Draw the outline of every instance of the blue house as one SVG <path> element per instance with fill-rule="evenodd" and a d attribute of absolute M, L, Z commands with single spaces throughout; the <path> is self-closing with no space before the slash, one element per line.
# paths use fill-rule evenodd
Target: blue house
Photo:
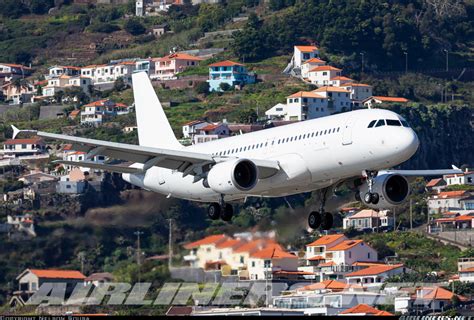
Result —
<path fill-rule="evenodd" d="M 247 84 L 251 84 L 255 83 L 255 78 L 256 78 L 254 74 L 249 74 L 246 68 L 243 64 L 238 63 L 231 61 L 227 60 L 225 61 L 219 62 L 209 65 L 209 80 L 206 81 L 209 83 L 209 91 L 224 91 L 220 88 L 221 83 L 226 83 L 233 87 L 237 86 L 241 87 Z"/>

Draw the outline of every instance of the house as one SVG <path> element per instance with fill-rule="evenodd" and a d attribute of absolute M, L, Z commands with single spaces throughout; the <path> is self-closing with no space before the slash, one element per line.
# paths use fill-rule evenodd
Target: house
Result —
<path fill-rule="evenodd" d="M 66 296 L 69 296 L 77 285 L 83 283 L 86 278 L 81 272 L 73 270 L 40 269 L 27 269 L 17 276 L 18 286 L 19 284 L 18 290 L 13 292 L 13 297 L 9 305 L 15 304 L 24 305 L 27 300 L 45 283 L 66 283 Z"/>
<path fill-rule="evenodd" d="M 387 311 L 380 310 L 366 304 L 358 304 L 358 305 L 343 311 L 339 313 L 339 315 L 356 316 L 393 316 L 395 315 Z"/>
<path fill-rule="evenodd" d="M 46 144 L 41 138 L 37 137 L 33 137 L 26 139 L 9 139 L 4 142 L 3 150 L 0 153 L 7 157 L 11 157 L 28 156 L 44 154 L 46 153 Z"/>
<path fill-rule="evenodd" d="M 330 115 L 337 112 L 342 112 L 351 110 L 352 106 L 352 102 L 350 96 L 350 91 L 343 88 L 336 87 L 330 86 L 323 86 L 313 91 L 313 92 L 319 95 L 323 96 L 328 99 L 327 106 Z"/>
<path fill-rule="evenodd" d="M 194 120 L 187 123 L 182 126 L 183 137 L 186 139 L 193 139 L 194 135 L 197 134 L 197 130 L 206 126 L 210 124 L 210 123 L 205 121 L 199 120 Z"/>
<path fill-rule="evenodd" d="M 250 256 L 248 264 L 248 272 L 251 280 L 256 280 L 273 279 L 276 274 L 284 272 L 296 272 L 298 268 L 298 257 L 279 248 L 268 248 L 252 253 Z"/>
<path fill-rule="evenodd" d="M 52 66 L 48 68 L 48 74 L 44 76 L 48 81 L 48 79 L 57 78 L 63 75 L 72 77 L 81 75 L 81 69 L 80 67 L 70 66 L 61 66 L 55 65 L 57 66 Z"/>
<path fill-rule="evenodd" d="M 443 213 L 447 211 L 456 210 L 462 210 L 461 199 L 466 198 L 470 196 L 469 192 L 465 190 L 461 190 L 457 191 L 444 191 L 437 194 L 431 195 L 428 199 L 428 213 L 433 214 Z"/>
<path fill-rule="evenodd" d="M 372 97 L 373 92 L 373 88 L 371 85 L 360 83 L 345 83 L 338 85 L 338 86 L 350 91 L 350 98 L 352 101 L 352 106 L 357 108 L 363 106 L 363 102 L 367 99 L 371 97 Z M 337 84 L 332 84 L 335 85 Z"/>
<path fill-rule="evenodd" d="M 320 57 L 319 56 L 319 48 L 313 45 L 297 45 L 299 46 L 294 46 L 293 65 L 294 68 L 301 68 L 303 63 L 311 59 Z"/>
<path fill-rule="evenodd" d="M 326 252 L 329 248 L 334 246 L 348 239 L 344 234 L 335 234 L 333 235 L 326 235 L 319 238 L 311 243 L 306 245 L 306 253 L 305 258 L 308 260 L 315 257 L 324 257 Z"/>
<path fill-rule="evenodd" d="M 197 128 L 192 140 L 194 144 L 202 143 L 219 139 L 230 135 L 230 131 L 226 123 L 212 123 L 198 129 Z"/>
<path fill-rule="evenodd" d="M 309 71 L 317 67 L 326 65 L 326 61 L 316 58 L 311 58 L 311 59 L 304 61 L 301 65 L 301 75 L 303 79 L 307 79 L 309 75 Z"/>
<path fill-rule="evenodd" d="M 373 265 L 363 269 L 346 274 L 345 278 L 348 284 L 360 284 L 366 286 L 381 285 L 387 279 L 391 277 L 407 273 L 412 272 L 412 270 L 407 268 L 402 264 L 395 264 L 391 265 Z"/>
<path fill-rule="evenodd" d="M 46 182 L 55 181 L 58 179 L 56 176 L 42 172 L 38 171 L 33 171 L 28 174 L 26 174 L 17 179 L 20 181 L 24 182 L 24 184 L 28 185 L 42 182 Z"/>
<path fill-rule="evenodd" d="M 199 62 L 204 59 L 197 57 L 184 53 L 174 53 L 167 56 L 153 60 L 155 64 L 155 73 L 150 76 L 153 80 L 167 80 L 176 79 L 177 74 L 184 71 L 188 68 L 198 66 Z"/>
<path fill-rule="evenodd" d="M 104 122 L 109 120 L 113 117 L 129 113 L 129 107 L 122 103 L 115 103 L 114 101 L 107 99 L 104 99 L 92 102 L 83 106 L 83 110 L 81 112 L 81 124 L 86 124 L 95 126 L 99 126 Z"/>
<path fill-rule="evenodd" d="M 69 113 L 68 117 L 73 120 L 77 118 L 79 115 L 80 117 L 81 110 L 79 109 L 75 110 L 74 110 Z"/>
<path fill-rule="evenodd" d="M 268 119 L 285 119 L 287 114 L 288 114 L 288 107 L 287 105 L 282 103 L 279 103 L 274 106 L 266 111 L 265 114 Z"/>
<path fill-rule="evenodd" d="M 377 96 L 373 96 L 363 101 L 363 105 L 366 107 L 370 108 L 374 106 L 376 104 L 383 104 L 381 103 L 389 104 L 393 103 L 400 104 L 404 104 L 409 102 L 409 100 L 405 98 L 399 97 L 395 97 Z"/>
<path fill-rule="evenodd" d="M 9 82 L 7 81 L 12 81 L 19 78 L 24 78 L 31 75 L 33 70 L 29 67 L 23 66 L 25 65 L 6 63 L 0 63 L 0 84 L 4 82 L 2 81 Z"/>
<path fill-rule="evenodd" d="M 306 316 L 318 316 L 337 315 L 362 303 L 370 305 L 381 305 L 389 303 L 386 294 L 379 292 L 373 292 L 349 288 L 351 289 L 332 292 L 317 291 L 311 292 L 296 292 L 273 297 L 273 306 L 277 308 L 282 308 L 294 310 L 302 310 Z"/>
<path fill-rule="evenodd" d="M 87 154 L 84 152 L 80 151 L 76 151 L 70 150 L 72 151 L 65 152 L 63 156 L 63 160 L 73 162 L 79 162 L 86 161 L 93 162 L 98 164 L 102 164 L 106 161 L 106 157 L 102 155 L 96 155 L 90 158 L 91 159 L 86 159 Z M 66 170 L 66 172 L 70 173 L 75 167 L 70 165 L 65 164 L 64 167 Z M 79 166 L 80 171 L 85 172 L 91 172 L 90 168 L 80 167 Z M 84 178 L 79 178 L 75 177 L 77 178 L 71 180 L 81 180 Z"/>
<path fill-rule="evenodd" d="M 227 126 L 230 132 L 230 135 L 234 136 L 237 135 L 244 134 L 261 130 L 265 129 L 265 125 L 251 123 L 253 124 L 235 123 L 227 123 Z"/>
<path fill-rule="evenodd" d="M 87 285 L 92 285 L 96 287 L 99 287 L 107 283 L 114 282 L 114 277 L 111 273 L 105 272 L 101 272 L 103 273 L 94 273 L 90 275 L 84 279 L 84 284 Z"/>
<path fill-rule="evenodd" d="M 20 233 L 29 237 L 36 237 L 35 226 L 34 219 L 32 215 L 27 213 L 23 215 L 7 215 L 7 221 L 6 226 L 7 224 L 9 232 L 14 231 Z"/>
<path fill-rule="evenodd" d="M 206 81 L 209 83 L 209 92 L 218 91 L 223 91 L 220 84 L 224 83 L 228 84 L 232 88 L 241 88 L 247 84 L 252 84 L 256 82 L 256 75 L 249 73 L 244 65 L 233 61 L 226 60 L 209 65 L 209 80 Z"/>
<path fill-rule="evenodd" d="M 471 268 L 466 268 L 462 270 L 459 270 L 459 281 L 464 282 L 473 283 L 474 281 L 474 267 L 469 267 Z"/>
<path fill-rule="evenodd" d="M 290 121 L 295 120 L 299 120 L 297 121 L 312 119 L 324 116 L 329 114 L 328 104 L 328 100 L 325 96 L 318 94 L 314 92 L 307 92 L 301 91 L 287 97 L 287 113 L 284 119 Z"/>
<path fill-rule="evenodd" d="M 444 217 L 436 219 L 433 221 L 438 230 L 442 231 L 446 229 L 474 229 L 474 212 L 463 215 L 454 214 L 454 216 L 450 217 Z M 430 231 L 433 231 L 431 224 L 430 226 Z"/>
<path fill-rule="evenodd" d="M 432 179 L 427 183 L 425 187 L 426 187 L 427 191 L 437 193 L 439 193 L 446 188 L 447 185 L 446 181 L 442 178 L 435 178 L 437 179 Z"/>
<path fill-rule="evenodd" d="M 467 168 L 463 173 L 459 174 L 449 175 L 444 176 L 443 178 L 448 186 L 455 185 L 474 185 L 474 171 L 469 171 Z"/>
<path fill-rule="evenodd" d="M 6 101 L 11 101 L 12 104 L 20 104 L 28 102 L 31 102 L 31 100 L 36 91 L 33 85 L 28 82 L 23 83 L 7 82 L 2 85 L 2 90 L 4 97 Z"/>
<path fill-rule="evenodd" d="M 320 291 L 340 292 L 346 290 L 357 288 L 362 289 L 362 287 L 360 286 L 354 285 L 350 285 L 344 282 L 339 281 L 335 280 L 325 280 L 323 281 L 307 285 L 296 289 L 297 292 Z"/>
<path fill-rule="evenodd" d="M 434 286 L 432 287 L 418 287 L 413 294 L 406 296 L 395 297 L 395 312 L 399 312 L 403 314 L 410 313 L 421 313 L 425 311 L 438 312 L 446 310 L 451 307 L 453 297 L 456 296 L 461 303 L 466 302 L 467 298 L 463 296 L 454 294 L 454 293 L 441 287 Z"/>
<path fill-rule="evenodd" d="M 42 88 L 42 93 L 44 97 L 53 97 L 57 93 L 63 91 L 68 88 L 80 88 L 87 94 L 89 93 L 89 89 L 92 84 L 92 80 L 90 77 L 61 75 L 61 76 L 53 78 L 48 79 L 48 84 Z"/>
<path fill-rule="evenodd" d="M 91 82 L 94 86 L 107 84 L 110 85 L 120 78 L 124 80 L 125 83 L 130 83 L 132 73 L 139 68 L 146 68 L 146 66 L 151 64 L 150 60 L 136 59 L 128 59 L 124 60 L 120 60 L 112 61 L 108 64 L 94 65 L 89 65 L 81 68 L 81 77 L 90 77 Z"/>
<path fill-rule="evenodd" d="M 152 26 L 151 31 L 153 35 L 157 38 L 161 37 L 163 35 L 167 32 L 169 31 L 169 25 L 166 23 L 163 24 Z"/>
<path fill-rule="evenodd" d="M 377 251 L 372 248 L 368 245 L 362 240 L 345 240 L 337 244 L 326 249 L 324 257 L 327 263 L 329 261 L 334 263 L 336 265 L 349 265 L 349 266 L 358 261 L 374 262 L 378 261 L 378 256 Z"/>
<path fill-rule="evenodd" d="M 347 85 L 353 83 L 354 81 L 353 79 L 343 76 L 337 76 L 331 79 L 330 80 L 330 84 L 331 86 L 342 87 L 343 85 Z"/>
<path fill-rule="evenodd" d="M 370 209 L 365 209 L 358 212 L 343 219 L 343 228 L 346 229 L 353 228 L 357 230 L 369 230 L 385 229 L 385 230 L 393 228 L 394 223 L 394 219 L 389 214 L 389 210 L 383 210 L 377 211 Z"/>
<path fill-rule="evenodd" d="M 332 84 L 331 79 L 341 76 L 341 73 L 342 69 L 327 65 L 322 65 L 324 66 L 318 66 L 308 71 L 308 80 L 313 84 L 314 84 L 318 86 L 328 86 Z"/>
<path fill-rule="evenodd" d="M 205 268 L 206 264 L 219 260 L 219 255 L 216 246 L 217 245 L 227 240 L 229 238 L 223 234 L 218 235 L 211 235 L 197 241 L 192 242 L 185 245 L 184 248 L 190 251 L 188 255 L 184 257 L 184 261 L 189 262 L 191 267 L 200 268 Z"/>

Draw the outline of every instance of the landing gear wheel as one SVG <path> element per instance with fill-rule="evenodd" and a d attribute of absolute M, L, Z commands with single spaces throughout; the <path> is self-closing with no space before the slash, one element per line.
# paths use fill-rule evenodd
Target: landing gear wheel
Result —
<path fill-rule="evenodd" d="M 321 224 L 321 216 L 319 212 L 313 211 L 309 214 L 308 219 L 308 223 L 309 227 L 313 229 L 317 229 Z"/>
<path fill-rule="evenodd" d="M 221 215 L 221 219 L 224 221 L 231 221 L 231 220 L 233 216 L 233 206 L 229 204 L 226 204 L 223 211 Z"/>
<path fill-rule="evenodd" d="M 213 203 L 209 205 L 208 210 L 208 217 L 213 220 L 216 220 L 220 218 L 221 214 L 221 208 L 219 204 L 217 203 Z"/>
<path fill-rule="evenodd" d="M 378 203 L 380 198 L 378 193 L 373 193 L 372 196 L 372 200 L 371 198 L 372 204 L 376 204 Z"/>
<path fill-rule="evenodd" d="M 328 230 L 332 228 L 333 224 L 333 216 L 331 213 L 325 212 L 322 217 L 321 228 L 324 230 Z"/>
<path fill-rule="evenodd" d="M 372 193 L 368 192 L 364 195 L 364 202 L 368 204 L 372 203 L 372 197 L 373 199 Z"/>

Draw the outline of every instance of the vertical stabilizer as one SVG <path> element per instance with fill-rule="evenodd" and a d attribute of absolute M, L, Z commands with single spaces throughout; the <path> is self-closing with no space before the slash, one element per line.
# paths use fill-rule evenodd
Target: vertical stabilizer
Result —
<path fill-rule="evenodd" d="M 152 85 L 147 73 L 145 72 L 140 72 L 132 74 L 133 89 L 137 122 L 139 143 L 142 146 L 159 148 L 178 149 L 183 147 L 176 138 Z"/>

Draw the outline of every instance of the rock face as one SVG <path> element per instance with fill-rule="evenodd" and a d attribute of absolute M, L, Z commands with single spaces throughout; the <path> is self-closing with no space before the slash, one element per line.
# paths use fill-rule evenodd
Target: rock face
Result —
<path fill-rule="evenodd" d="M 395 106 L 390 109 L 398 113 L 407 119 L 411 126 L 416 132 L 420 140 L 420 146 L 418 151 L 413 158 L 400 166 L 405 169 L 422 169 L 451 168 L 452 163 L 457 166 L 468 165 L 472 167 L 474 164 L 474 137 L 473 118 L 474 112 L 472 108 L 467 106 L 460 107 L 452 106 L 432 106 L 428 107 L 420 105 L 405 107 Z"/>

